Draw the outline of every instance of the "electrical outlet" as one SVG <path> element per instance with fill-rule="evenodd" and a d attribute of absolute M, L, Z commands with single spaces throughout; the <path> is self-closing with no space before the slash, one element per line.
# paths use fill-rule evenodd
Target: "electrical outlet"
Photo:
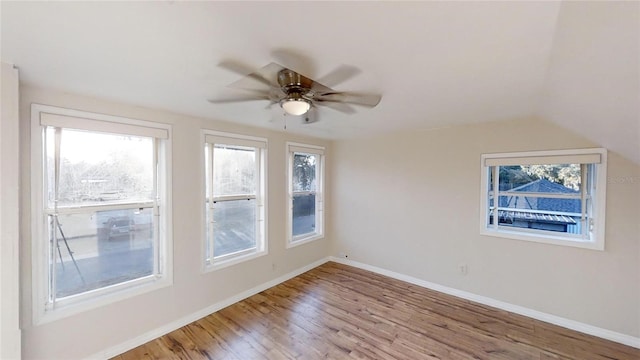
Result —
<path fill-rule="evenodd" d="M 467 275 L 468 273 L 468 265 L 464 263 L 462 263 L 458 265 L 458 269 L 459 273 L 463 275 Z"/>
<path fill-rule="evenodd" d="M 272 271 L 276 271 L 277 267 L 276 263 L 272 263 Z"/>

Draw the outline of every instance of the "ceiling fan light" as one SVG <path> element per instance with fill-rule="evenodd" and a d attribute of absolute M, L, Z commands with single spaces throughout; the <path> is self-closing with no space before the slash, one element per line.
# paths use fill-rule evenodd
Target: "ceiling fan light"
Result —
<path fill-rule="evenodd" d="M 301 98 L 296 98 L 292 99 L 287 99 L 281 102 L 281 107 L 287 114 L 295 116 L 299 116 L 305 114 L 310 108 L 310 104 L 308 100 Z"/>

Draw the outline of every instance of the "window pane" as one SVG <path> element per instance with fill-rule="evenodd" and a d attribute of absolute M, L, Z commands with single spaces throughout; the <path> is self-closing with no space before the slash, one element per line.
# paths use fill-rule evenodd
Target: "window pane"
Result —
<path fill-rule="evenodd" d="M 211 166 L 209 157 L 210 155 L 209 147 L 210 145 L 209 144 L 205 144 L 204 152 L 205 168 L 205 196 L 207 200 L 211 195 L 210 176 L 210 166 Z"/>
<path fill-rule="evenodd" d="M 313 154 L 305 154 L 295 153 L 293 159 L 293 192 L 302 191 L 316 191 L 316 183 L 317 155 Z"/>
<path fill-rule="evenodd" d="M 46 174 L 45 174 L 47 185 L 47 194 L 46 205 L 49 209 L 54 207 L 54 191 L 55 187 L 54 168 L 54 158 L 55 154 L 54 139 L 55 129 L 50 127 L 46 128 L 45 136 L 46 148 L 45 147 L 46 155 L 45 163 L 46 169 Z"/>
<path fill-rule="evenodd" d="M 61 133 L 59 182 L 58 193 L 59 206 L 130 202 L 141 202 L 153 200 L 154 195 L 153 176 L 153 142 L 151 138 L 98 133 L 66 129 L 62 129 Z M 50 185 L 55 183 L 55 162 L 54 157 L 55 131 L 50 128 L 46 132 L 47 152 L 47 171 L 49 187 L 49 203 L 51 208 L 55 189 Z"/>
<path fill-rule="evenodd" d="M 51 248 L 55 260 L 54 273 L 56 285 L 55 297 L 60 298 L 147 276 L 153 274 L 153 234 L 154 230 L 152 208 L 130 210 L 115 210 L 78 214 L 58 215 L 59 227 L 56 227 L 52 216 L 49 217 L 49 232 L 51 240 L 55 235 L 58 240 L 58 248 Z"/>
<path fill-rule="evenodd" d="M 575 193 L 580 190 L 581 174 L 580 164 L 556 164 L 554 165 L 526 165 L 504 166 L 499 166 L 499 174 L 500 182 L 499 187 L 501 191 L 520 191 L 546 193 Z"/>
<path fill-rule="evenodd" d="M 311 233 L 315 232 L 315 225 L 316 220 L 315 215 L 316 205 L 315 198 L 316 198 L 315 194 L 303 195 L 293 195 L 293 227 L 292 232 L 293 236 Z"/>
<path fill-rule="evenodd" d="M 222 256 L 249 249 L 256 248 L 256 199 L 248 200 L 222 201 L 215 202 L 213 211 L 214 223 L 213 229 L 214 235 L 214 257 Z"/>
<path fill-rule="evenodd" d="M 216 145 L 214 149 L 214 165 L 213 169 L 214 185 L 214 197 L 222 196 L 244 194 L 255 194 L 256 184 L 256 151 L 253 149 L 237 147 L 229 147 L 222 145 Z"/>
<path fill-rule="evenodd" d="M 205 229 L 205 260 L 208 264 L 211 261 L 210 256 L 210 250 L 211 242 L 207 239 L 210 239 L 211 236 L 210 231 L 210 209 L 209 205 L 207 201 L 205 201 L 205 219 L 204 223 Z"/>
<path fill-rule="evenodd" d="M 494 196 L 493 192 L 494 182 L 494 171 L 495 167 L 489 167 L 488 170 L 488 178 L 489 178 L 487 191 L 489 207 L 493 209 L 494 203 Z"/>

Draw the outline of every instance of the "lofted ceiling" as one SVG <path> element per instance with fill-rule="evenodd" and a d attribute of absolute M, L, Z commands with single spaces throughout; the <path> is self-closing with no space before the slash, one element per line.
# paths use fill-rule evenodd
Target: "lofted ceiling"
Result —
<path fill-rule="evenodd" d="M 318 123 L 303 125 L 288 118 L 287 131 L 330 139 L 342 139 L 408 129 L 425 129 L 464 124 L 538 116 L 573 129 L 601 121 L 601 116 L 581 124 L 595 95 L 588 93 L 563 99 L 563 94 L 585 86 L 577 79 L 612 56 L 605 54 L 597 65 L 582 64 L 578 74 L 572 64 L 577 50 L 571 29 L 593 25 L 590 15 L 602 16 L 602 9 L 573 9 L 560 2 L 182 2 L 1 2 L 1 61 L 18 65 L 22 83 L 201 117 L 282 130 L 285 118 L 277 104 L 266 110 L 267 102 L 212 104 L 206 100 L 239 94 L 226 87 L 242 77 L 217 65 L 223 62 L 235 62 L 253 70 L 274 61 L 316 79 L 343 65 L 355 66 L 361 71 L 358 75 L 332 87 L 336 90 L 381 93 L 384 99 L 374 109 L 360 108 L 350 115 L 323 108 Z M 631 97 L 625 104 L 623 125 L 634 127 L 630 137 L 624 130 L 601 139 L 598 131 L 576 131 L 605 146 L 618 144 L 617 135 L 626 136 L 621 152 L 640 164 L 637 82 L 638 44 L 624 47 L 637 65 L 625 63 L 619 81 Z M 630 17 L 626 28 L 611 30 L 630 34 L 624 41 L 637 41 L 637 15 Z M 609 45 L 610 38 L 595 39 Z"/>

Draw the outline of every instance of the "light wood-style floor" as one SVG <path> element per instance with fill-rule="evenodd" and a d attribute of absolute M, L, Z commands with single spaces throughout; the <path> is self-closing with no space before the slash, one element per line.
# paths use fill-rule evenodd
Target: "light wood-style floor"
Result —
<path fill-rule="evenodd" d="M 359 359 L 573 359 L 579 360 L 602 359 L 640 359 L 640 350 L 573 331 L 433 291 L 363 270 L 330 262 L 308 272 L 226 308 L 114 358 L 118 360 L 141 359 L 336 359 L 354 358 Z"/>

